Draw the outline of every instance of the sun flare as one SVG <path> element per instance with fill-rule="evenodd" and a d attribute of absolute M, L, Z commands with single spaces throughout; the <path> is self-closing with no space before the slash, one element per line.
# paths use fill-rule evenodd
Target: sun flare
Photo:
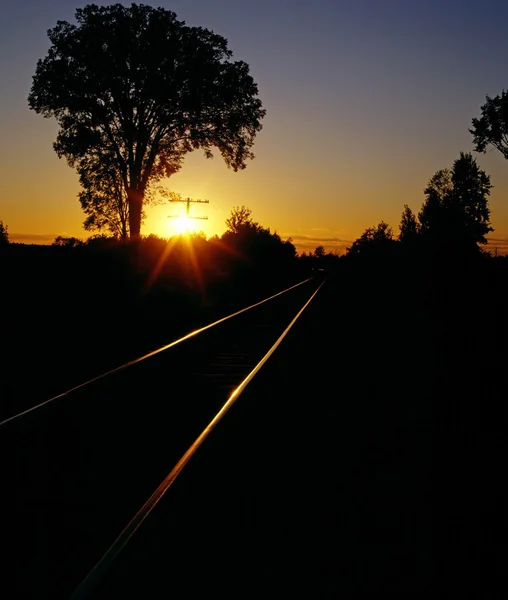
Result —
<path fill-rule="evenodd" d="M 181 216 L 173 220 L 173 225 L 176 233 L 180 234 L 184 234 L 189 232 L 193 230 L 192 224 L 192 220 L 185 216 Z"/>

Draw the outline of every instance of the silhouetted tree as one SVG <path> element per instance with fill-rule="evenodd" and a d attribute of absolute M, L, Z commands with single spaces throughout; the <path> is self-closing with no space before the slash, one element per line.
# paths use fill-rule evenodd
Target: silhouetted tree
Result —
<path fill-rule="evenodd" d="M 80 247 L 84 245 L 84 242 L 78 238 L 74 237 L 57 236 L 53 242 L 52 246 L 72 248 Z"/>
<path fill-rule="evenodd" d="M 114 247 L 118 239 L 114 236 L 108 236 L 104 234 L 96 234 L 91 236 L 84 242 L 88 248 L 91 248 L 99 250 L 107 248 Z"/>
<path fill-rule="evenodd" d="M 319 247 L 318 245 L 314 251 L 314 256 L 319 259 L 321 259 L 325 257 L 326 253 L 325 249 L 321 244 Z"/>
<path fill-rule="evenodd" d="M 351 247 L 347 249 L 347 254 L 351 256 L 360 255 L 364 256 L 369 255 L 381 254 L 392 248 L 396 242 L 393 238 L 393 231 L 386 222 L 382 221 L 375 227 L 367 228 L 362 235 L 358 239 L 354 241 Z"/>
<path fill-rule="evenodd" d="M 38 62 L 28 100 L 30 108 L 46 117 L 56 117 L 60 127 L 54 147 L 59 157 L 63 157 L 81 173 L 90 154 L 102 153 L 114 162 L 127 196 L 130 236 L 139 237 L 145 193 L 151 184 L 178 171 L 187 152 L 203 148 L 206 157 L 212 157 L 212 148 L 217 148 L 228 166 L 236 170 L 245 168 L 247 159 L 254 158 L 251 149 L 265 113 L 258 97 L 258 89 L 244 61 L 233 61 L 226 39 L 204 28 L 187 26 L 171 11 L 132 3 L 129 7 L 118 4 L 107 6 L 88 5 L 75 11 L 77 25 L 61 21 L 47 33 L 52 44 L 46 57 Z"/>
<path fill-rule="evenodd" d="M 0 220 L 0 245 L 5 245 L 9 244 L 10 239 L 9 241 L 8 226 L 4 225 L 3 221 Z"/>
<path fill-rule="evenodd" d="M 502 153 L 506 160 L 508 157 L 508 93 L 504 89 L 501 94 L 493 98 L 486 96 L 486 103 L 481 106 L 481 117 L 472 119 L 473 128 L 468 130 L 474 137 L 473 141 L 476 152 L 486 152 L 487 145 L 491 145 Z"/>
<path fill-rule="evenodd" d="M 243 264 L 249 264 L 253 267 L 269 268 L 282 266 L 281 264 L 293 261 L 296 257 L 296 249 L 290 239 L 284 241 L 276 232 L 272 233 L 269 228 L 265 228 L 253 220 L 249 207 L 233 207 L 230 217 L 226 220 L 227 230 L 221 237 L 221 242 L 227 247 L 234 249 L 236 256 L 241 257 Z"/>
<path fill-rule="evenodd" d="M 470 153 L 461 153 L 459 158 L 455 161 L 451 170 L 440 170 L 431 179 L 425 191 L 426 198 L 419 214 L 419 219 L 422 233 L 429 239 L 438 244 L 449 246 L 455 244 L 466 245 L 470 246 L 487 243 L 486 235 L 493 230 L 490 226 L 490 210 L 488 206 L 488 198 L 491 188 L 490 177 L 480 168 Z"/>
<path fill-rule="evenodd" d="M 331 252 L 326 252 L 324 246 L 320 245 L 315 248 L 314 252 L 308 254 L 304 253 L 300 258 L 302 264 L 320 270 L 331 270 L 338 265 L 340 258 L 338 254 Z"/>
<path fill-rule="evenodd" d="M 400 231 L 399 240 L 405 244 L 414 244 L 418 238 L 419 232 L 419 224 L 412 210 L 408 205 L 404 205 L 404 209 L 402 213 L 401 220 L 399 227 Z"/>
<path fill-rule="evenodd" d="M 455 161 L 452 170 L 453 196 L 454 205 L 461 220 L 461 228 L 466 236 L 478 244 L 485 244 L 487 240 L 486 235 L 494 230 L 490 225 L 490 209 L 488 203 L 488 197 L 492 188 L 490 177 L 481 169 L 470 153 L 461 153 L 460 158 Z"/>
<path fill-rule="evenodd" d="M 252 212 L 249 208 L 242 205 L 241 207 L 237 206 L 232 209 L 230 217 L 225 222 L 227 227 L 227 231 L 233 233 L 237 234 L 245 230 L 251 229 L 257 231 L 262 227 L 259 224 L 254 222 L 251 217 Z"/>
<path fill-rule="evenodd" d="M 443 208 L 446 204 L 453 190 L 452 175 L 450 169 L 439 169 L 429 181 L 424 191 L 425 196 L 425 200 L 419 213 L 418 217 L 420 224 L 421 233 L 428 234 L 432 231 L 436 235 L 437 231 L 446 230 L 446 224 L 443 218 Z"/>

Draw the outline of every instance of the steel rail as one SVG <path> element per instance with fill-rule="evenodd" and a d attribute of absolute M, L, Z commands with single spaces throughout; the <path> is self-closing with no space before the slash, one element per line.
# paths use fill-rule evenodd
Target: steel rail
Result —
<path fill-rule="evenodd" d="M 50 404 L 66 396 L 95 382 L 143 361 L 169 349 L 205 331 L 254 308 L 261 305 L 306 283 L 315 277 L 311 277 L 256 303 L 244 308 L 205 326 L 195 330 L 172 342 L 115 368 L 86 381 L 32 407 L 18 413 L 0 422 L 0 428 L 5 426 Z"/>
<path fill-rule="evenodd" d="M 224 405 L 178 461 L 173 468 L 135 515 L 73 593 L 69 600 L 84 600 L 97 585 L 109 569 L 116 558 L 145 520 L 153 510 L 195 453 L 212 431 L 222 419 L 251 381 L 273 354 L 301 315 L 317 294 L 325 282 L 323 281 L 301 308 L 284 331 L 264 356 L 247 376 L 231 394 Z"/>

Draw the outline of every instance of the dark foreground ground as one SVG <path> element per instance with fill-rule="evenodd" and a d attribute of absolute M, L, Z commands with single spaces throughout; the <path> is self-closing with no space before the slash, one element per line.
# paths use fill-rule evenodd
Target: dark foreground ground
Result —
<path fill-rule="evenodd" d="M 226 597 L 275 597 L 352 598 L 377 597 L 432 598 L 440 597 L 503 598 L 506 581 L 506 508 L 502 472 L 505 422 L 497 419 L 504 414 L 500 403 L 505 401 L 502 378 L 494 382 L 490 370 L 496 361 L 479 359 L 469 345 L 474 342 L 449 312 L 446 332 L 420 323 L 418 340 L 411 337 L 411 315 L 404 298 L 386 295 L 375 304 L 352 293 L 338 280 L 329 282 L 281 348 L 181 476 L 137 539 L 118 562 L 97 598 L 124 597 L 130 589 L 138 596 L 168 596 L 190 598 L 210 594 Z M 447 332 L 449 360 L 440 364 L 439 348 Z"/>
<path fill-rule="evenodd" d="M 504 492 L 504 438 L 506 427 L 506 322 L 503 302 L 487 303 L 494 326 L 479 326 L 484 317 L 477 293 L 467 288 L 467 279 L 428 281 L 411 278 L 401 286 L 375 272 L 345 273 L 329 280 L 282 345 L 211 435 L 119 558 L 93 598 L 193 598 L 205 595 L 233 598 L 267 597 L 357 598 L 394 596 L 408 598 L 504 598 L 506 586 L 506 498 Z M 99 392 L 103 409 L 88 415 L 86 395 L 56 418 L 47 413 L 40 423 L 34 419 L 19 432 L 16 456 L 25 471 L 8 470 L 7 497 L 18 497 L 17 506 L 9 512 L 16 536 L 3 538 L 11 557 L 5 568 L 4 585 L 13 577 L 18 591 L 5 597 L 66 598 L 86 571 L 90 554 L 99 557 L 131 514 L 173 466 L 178 450 L 199 433 L 214 404 L 220 406 L 220 388 L 203 383 L 167 356 Z M 273 341 L 274 321 L 286 322 L 304 300 L 304 290 L 252 322 L 245 349 L 266 325 Z M 242 333 L 234 327 L 208 343 L 222 345 L 218 356 L 201 352 L 207 369 L 220 357 L 242 354 Z M 27 472 L 30 453 L 37 444 L 46 449 Z M 44 487 L 45 508 L 34 500 Z M 157 383 L 159 394 L 155 396 L 150 380 Z M 201 354 L 189 349 L 188 360 Z M 262 355 L 259 338 L 256 353 Z"/>

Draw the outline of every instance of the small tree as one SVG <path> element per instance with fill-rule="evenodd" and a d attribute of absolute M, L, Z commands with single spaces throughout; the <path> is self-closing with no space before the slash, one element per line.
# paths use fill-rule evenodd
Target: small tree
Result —
<path fill-rule="evenodd" d="M 291 239 L 283 241 L 279 235 L 268 228 L 263 227 L 252 219 L 250 209 L 244 206 L 232 208 L 230 217 L 226 220 L 227 230 L 221 237 L 221 242 L 227 247 L 234 250 L 235 257 L 241 257 L 243 263 L 248 263 L 252 266 L 271 268 L 283 264 L 288 264 L 296 258 L 296 249 Z"/>
<path fill-rule="evenodd" d="M 362 235 L 358 239 L 354 241 L 352 246 L 347 249 L 347 254 L 351 256 L 360 255 L 364 256 L 385 253 L 388 249 L 392 248 L 395 243 L 393 239 L 393 231 L 385 221 L 381 221 L 376 227 L 367 228 Z"/>
<path fill-rule="evenodd" d="M 399 227 L 400 231 L 399 237 L 399 241 L 400 241 L 406 244 L 413 244 L 418 237 L 419 233 L 419 225 L 417 221 L 416 217 L 411 209 L 408 205 L 404 205 L 404 209 L 402 213 L 401 220 Z"/>
<path fill-rule="evenodd" d="M 51 245 L 57 247 L 75 248 L 80 247 L 84 245 L 83 241 L 75 237 L 71 237 L 57 236 Z"/>
<path fill-rule="evenodd" d="M 251 229 L 256 230 L 260 228 L 259 224 L 254 222 L 251 217 L 252 212 L 251 209 L 242 205 L 241 207 L 237 206 L 232 209 L 230 217 L 225 222 L 227 227 L 227 231 L 236 234 L 242 231 Z"/>
<path fill-rule="evenodd" d="M 470 153 L 460 153 L 460 158 L 455 161 L 452 170 L 452 177 L 453 191 L 452 195 L 454 208 L 457 215 L 457 223 L 464 235 L 479 245 L 487 243 L 486 235 L 494 230 L 490 225 L 490 209 L 488 203 L 488 197 L 492 188 L 490 177 L 484 171 L 480 169 L 476 161 Z"/>
<path fill-rule="evenodd" d="M 9 241 L 8 226 L 4 225 L 3 221 L 0 220 L 0 246 L 6 245 L 9 244 L 10 240 Z"/>
<path fill-rule="evenodd" d="M 326 255 L 326 251 L 324 247 L 325 246 L 319 245 L 321 246 L 317 246 L 313 253 L 316 258 L 321 259 L 325 257 Z"/>
<path fill-rule="evenodd" d="M 449 200 L 451 194 L 453 190 L 452 174 L 450 169 L 439 169 L 429 181 L 424 191 L 425 199 L 418 216 L 421 232 L 425 234 L 433 233 L 435 235 L 442 229 L 445 224 L 443 221 L 444 209 Z"/>

